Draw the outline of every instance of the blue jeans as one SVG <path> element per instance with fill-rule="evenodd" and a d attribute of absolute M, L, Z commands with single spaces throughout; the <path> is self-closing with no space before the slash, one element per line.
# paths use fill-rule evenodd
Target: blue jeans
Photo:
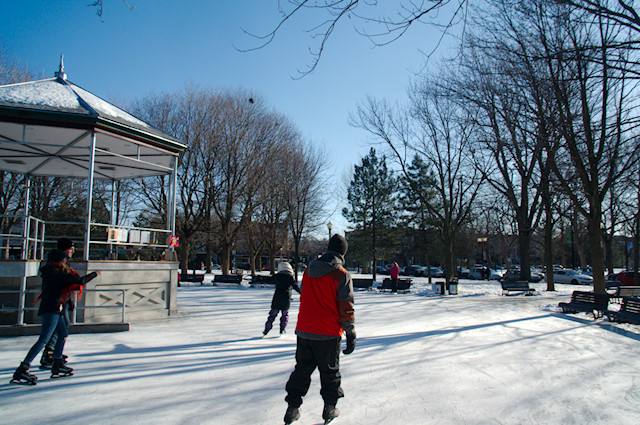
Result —
<path fill-rule="evenodd" d="M 58 313 L 48 313 L 41 316 L 42 321 L 40 335 L 38 339 L 28 352 L 24 360 L 25 363 L 30 364 L 50 339 L 54 332 L 57 334 L 57 339 L 55 344 L 53 357 L 56 359 L 62 358 L 63 349 L 68 335 L 68 330 L 66 322 L 63 316 Z"/>

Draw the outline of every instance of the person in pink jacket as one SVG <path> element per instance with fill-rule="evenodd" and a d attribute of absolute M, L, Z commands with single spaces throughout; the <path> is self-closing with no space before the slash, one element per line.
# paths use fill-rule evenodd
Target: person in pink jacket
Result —
<path fill-rule="evenodd" d="M 393 293 L 397 293 L 399 274 L 399 267 L 398 265 L 395 261 L 390 271 L 391 282 L 392 288 L 391 292 Z"/>

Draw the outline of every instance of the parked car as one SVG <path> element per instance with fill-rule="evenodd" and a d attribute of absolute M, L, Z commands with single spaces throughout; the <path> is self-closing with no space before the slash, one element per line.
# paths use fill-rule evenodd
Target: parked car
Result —
<path fill-rule="evenodd" d="M 458 278 L 462 279 L 465 278 L 469 278 L 469 274 L 470 270 L 467 268 L 463 267 L 459 267 L 458 270 Z"/>
<path fill-rule="evenodd" d="M 634 284 L 634 272 L 632 271 L 624 271 L 619 273 L 618 273 L 615 279 L 617 281 L 621 283 L 621 285 L 626 286 L 633 286 Z M 640 279 L 639 282 L 640 284 Z"/>
<path fill-rule="evenodd" d="M 428 271 L 430 268 L 431 277 L 440 278 L 445 277 L 444 271 L 441 269 L 437 267 L 433 267 L 427 268 L 425 266 L 425 268 L 423 276 L 428 276 L 429 271 Z"/>
<path fill-rule="evenodd" d="M 403 274 L 402 272 L 403 275 L 412 276 L 423 276 L 425 271 L 426 267 L 418 264 L 412 264 L 414 265 L 409 265 L 405 267 Z"/>
<path fill-rule="evenodd" d="M 585 275 L 592 276 L 593 276 L 593 271 L 592 267 L 588 266 L 589 267 L 583 267 L 578 270 L 580 272 Z"/>
<path fill-rule="evenodd" d="M 577 271 L 573 270 L 565 269 L 560 270 L 553 270 L 553 278 L 555 283 L 572 284 L 593 285 L 593 277 L 585 275 Z"/>
<path fill-rule="evenodd" d="M 485 279 L 485 267 L 474 267 L 469 270 L 469 278 L 479 280 Z M 497 272 L 497 271 L 493 269 L 489 269 L 489 280 L 501 280 L 501 274 Z"/>
<path fill-rule="evenodd" d="M 521 269 L 515 267 L 510 269 L 502 276 L 502 280 L 509 281 L 516 281 L 520 280 L 521 273 Z M 538 283 L 542 280 L 544 276 L 540 273 L 531 268 L 530 275 L 530 282 Z"/>

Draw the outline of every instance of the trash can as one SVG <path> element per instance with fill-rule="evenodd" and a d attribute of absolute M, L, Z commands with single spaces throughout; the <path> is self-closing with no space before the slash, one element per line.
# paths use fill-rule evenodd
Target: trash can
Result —
<path fill-rule="evenodd" d="M 452 279 L 449 284 L 449 295 L 457 295 L 458 293 L 458 283 L 457 279 Z"/>
<path fill-rule="evenodd" d="M 445 282 L 441 282 L 437 283 L 433 283 L 432 286 L 432 290 L 437 294 L 441 295 L 445 294 Z"/>

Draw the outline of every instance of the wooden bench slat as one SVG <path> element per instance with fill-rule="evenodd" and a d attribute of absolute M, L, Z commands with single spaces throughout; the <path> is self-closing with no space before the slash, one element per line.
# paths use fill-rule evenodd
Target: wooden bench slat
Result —
<path fill-rule="evenodd" d="M 526 292 L 526 295 L 532 295 L 535 291 L 535 289 L 529 286 L 529 282 L 525 281 L 502 281 L 501 284 L 503 292 L 501 293 L 503 294 L 511 292 Z"/>
<path fill-rule="evenodd" d="M 608 317 L 608 319 L 612 321 L 621 322 L 640 324 L 640 299 L 632 297 L 623 297 L 621 306 L 619 311 L 612 311 L 608 310 L 603 313 Z"/>
<path fill-rule="evenodd" d="M 241 284 L 242 280 L 242 276 L 240 275 L 215 275 L 214 277 L 213 284 L 220 283 Z"/>
<path fill-rule="evenodd" d="M 405 291 L 403 292 L 409 291 L 412 281 L 410 278 L 398 278 L 397 289 L 399 291 Z M 392 288 L 391 278 L 384 278 L 381 286 L 379 289 L 382 291 L 387 290 L 391 290 Z"/>
<path fill-rule="evenodd" d="M 352 280 L 354 288 L 365 289 L 369 290 L 372 289 L 373 283 L 373 279 L 361 278 L 353 278 Z"/>
<path fill-rule="evenodd" d="M 574 291 L 572 294 L 571 301 L 568 303 L 562 302 L 558 304 L 565 313 L 575 313 L 579 311 L 589 312 L 593 314 L 594 318 L 601 317 L 608 308 L 610 297 L 608 294 L 597 293 L 581 291 Z"/>

